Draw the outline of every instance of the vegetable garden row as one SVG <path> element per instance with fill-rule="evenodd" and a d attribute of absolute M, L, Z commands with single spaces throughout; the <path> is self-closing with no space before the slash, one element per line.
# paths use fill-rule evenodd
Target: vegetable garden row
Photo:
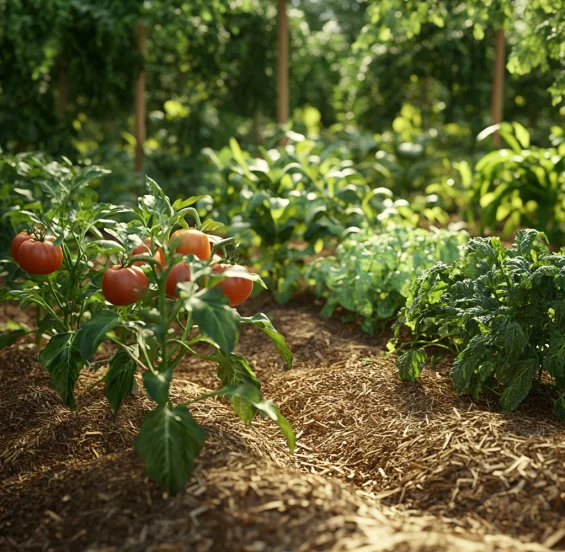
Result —
<path fill-rule="evenodd" d="M 295 142 L 278 149 L 263 150 L 258 157 L 247 154 L 233 140 L 229 150 L 209 152 L 201 194 L 172 201 L 155 181 L 146 177 L 144 195 L 117 205 L 103 200 L 111 195 L 109 171 L 93 166 L 74 166 L 67 160 L 52 161 L 34 153 L 2 157 L 0 169 L 4 178 L 2 232 L 12 240 L 4 252 L 1 299 L 8 307 L 17 304 L 24 313 L 5 320 L 0 345 L 10 353 L 31 347 L 64 406 L 79 411 L 86 396 L 102 391 L 117 424 L 124 406 L 138 400 L 147 411 L 133 444 L 150 477 L 173 497 L 188 485 L 207 438 L 201 420 L 214 415 L 217 402 L 226 399 L 245 425 L 261 419 L 277 425 L 290 452 L 300 451 L 300 439 L 307 430 L 284 412 L 288 398 L 269 382 L 262 387 L 257 376 L 265 369 L 242 354 L 240 339 L 252 327 L 275 346 L 261 357 L 264 364 L 276 350 L 286 368 L 293 368 L 293 350 L 266 314 L 246 312 L 248 299 L 255 307 L 267 287 L 279 303 L 288 303 L 297 293 L 316 301 L 320 315 L 354 323 L 353 334 L 372 336 L 380 357 L 393 355 L 400 380 L 417 381 L 426 365 L 440 377 L 447 365 L 455 393 L 472 396 L 477 402 L 494 400 L 497 412 L 513 412 L 531 394 L 552 402 L 557 419 L 565 420 L 565 268 L 564 257 L 548 248 L 546 234 L 534 229 L 519 229 L 512 245 L 498 237 L 473 237 L 457 223 L 448 224 L 450 212 L 396 198 L 388 187 L 372 187 L 370 174 L 340 155 L 314 149 L 321 146 L 294 136 Z M 192 379 L 183 367 L 207 365 L 205 380 L 208 385 L 212 368 L 221 384 L 217 390 L 205 385 L 199 393 L 177 393 L 173 374 L 181 369 L 183 383 Z M 499 151 L 480 160 L 479 185 L 484 189 L 490 172 L 501 174 L 506 155 Z M 563 158 L 563 144 L 537 178 L 550 183 Z M 498 191 L 492 201 L 496 221 L 514 196 L 511 188 L 508 197 Z M 548 228 L 559 229 L 559 205 L 546 217 Z M 394 374 L 385 370 L 377 378 L 394 381 Z M 470 185 L 467 209 L 474 210 Z M 267 398 L 274 392 L 281 409 Z M 362 380 L 362 365 L 353 369 Z M 386 165 L 378 176 L 386 181 Z M 271 436 L 268 424 L 258 423 Z M 325 426 L 322 412 L 316 422 Z M 524 144 L 516 143 L 525 157 Z"/>

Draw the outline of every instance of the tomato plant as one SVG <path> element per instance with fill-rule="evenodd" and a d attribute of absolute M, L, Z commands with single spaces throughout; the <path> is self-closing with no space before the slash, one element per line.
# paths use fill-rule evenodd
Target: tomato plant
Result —
<path fill-rule="evenodd" d="M 69 408 L 76 409 L 75 386 L 83 367 L 107 369 L 99 381 L 115 415 L 134 386 L 136 370 L 141 369 L 144 388 L 156 404 L 156 408 L 147 413 L 135 445 L 151 477 L 162 483 L 170 494 L 178 492 L 189 478 L 196 458 L 204 444 L 204 433 L 191 416 L 188 404 L 173 405 L 168 396 L 174 369 L 186 355 L 206 360 L 215 365 L 222 386 L 217 392 L 192 400 L 197 402 L 209 396 L 228 397 L 236 413 L 248 424 L 259 414 L 277 422 L 293 451 L 295 439 L 292 428 L 273 403 L 263 399 L 258 381 L 248 361 L 234 351 L 242 324 L 254 325 L 272 340 L 288 367 L 292 365 L 293 357 L 284 340 L 264 314 L 244 317 L 231 307 L 220 286 L 231 279 L 244 280 L 246 289 L 263 284 L 259 276 L 251 274 L 241 267 L 229 267 L 214 271 L 218 252 L 226 260 L 233 238 L 221 239 L 208 233 L 219 225 L 208 220 L 203 223 L 193 205 L 199 197 L 172 203 L 154 181 L 147 179 L 147 192 L 133 209 L 99 203 L 88 182 L 103 176 L 104 172 L 93 168 L 77 173 L 66 169 L 44 184 L 50 199 L 50 209 L 39 213 L 14 210 L 12 216 L 19 222 L 34 226 L 28 235 L 18 237 L 13 255 L 21 265 L 24 246 L 34 252 L 36 247 L 62 248 L 60 269 L 45 275 L 36 275 L 32 269 L 25 278 L 16 279 L 2 290 L 0 299 L 19 300 L 23 309 L 35 304 L 37 315 L 37 328 L 30 329 L 22 325 L 0 336 L 0 347 L 10 345 L 22 336 L 32 333 L 50 338 L 39 354 L 40 364 L 50 373 L 52 385 Z M 110 358 L 93 360 L 100 345 L 105 339 L 114 350 Z M 53 240 L 37 241 L 34 236 L 53 235 Z M 188 228 L 187 217 L 197 228 Z M 237 303 L 246 299 L 240 294 Z"/>
<path fill-rule="evenodd" d="M 170 494 L 176 493 L 190 477 L 196 457 L 203 446 L 204 434 L 190 414 L 187 404 L 174 406 L 169 399 L 169 389 L 175 368 L 187 354 L 216 364 L 218 377 L 223 385 L 218 391 L 190 401 L 195 402 L 210 396 L 228 396 L 235 411 L 245 423 L 250 423 L 258 413 L 275 421 L 284 433 L 290 448 L 294 449 L 294 432 L 274 404 L 263 399 L 258 381 L 248 361 L 234 351 L 242 324 L 253 324 L 271 338 L 288 366 L 292 366 L 292 355 L 283 339 L 263 313 L 248 318 L 240 316 L 228 303 L 228 299 L 217 285 L 233 277 L 248 281 L 248 288 L 262 280 L 241 267 L 226 267 L 220 272 L 214 271 L 214 254 L 221 249 L 226 258 L 225 246 L 233 242 L 233 238 L 221 240 L 203 233 L 203 229 L 214 227 L 212 223 L 202 225 L 196 212 L 190 206 L 197 198 L 171 203 L 156 183 L 147 179 L 148 194 L 139 200 L 138 207 L 127 212 L 132 221 L 112 232 L 124 246 L 131 234 L 147 235 L 153 244 L 162 248 L 165 259 L 164 267 L 150 253 L 128 257 L 127 264 L 143 262 L 149 283 L 147 294 L 137 302 L 119 311 L 108 309 L 100 310 L 82 324 L 74 339 L 78 345 L 78 353 L 83 362 L 90 363 L 102 340 L 108 339 L 117 349 L 101 382 L 115 414 L 133 386 L 135 372 L 140 367 L 144 387 L 157 406 L 154 410 L 147 413 L 135 445 L 151 476 L 162 483 Z M 214 243 L 205 259 L 201 259 L 197 251 L 179 254 L 179 243 L 184 244 L 186 233 L 175 231 L 176 226 L 186 224 L 185 217 L 191 215 L 198 229 L 189 232 Z M 119 273 L 129 268 L 117 268 L 114 273 Z"/>

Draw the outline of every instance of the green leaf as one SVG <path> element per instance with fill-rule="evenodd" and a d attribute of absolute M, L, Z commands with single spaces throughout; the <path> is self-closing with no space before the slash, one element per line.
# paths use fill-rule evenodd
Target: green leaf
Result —
<path fill-rule="evenodd" d="M 485 342 L 482 335 L 478 334 L 472 338 L 467 346 L 457 357 L 451 369 L 451 375 L 454 386 L 458 393 L 463 393 L 468 387 L 475 372 L 480 366 L 482 362 L 487 356 L 488 352 L 485 346 Z"/>
<path fill-rule="evenodd" d="M 247 384 L 239 387 L 232 393 L 232 397 L 238 397 L 247 401 L 253 405 L 261 414 L 277 423 L 277 424 L 286 438 L 288 446 L 291 452 L 295 452 L 296 438 L 292 427 L 286 418 L 281 415 L 276 405 L 271 401 L 264 401 L 259 389 L 252 385 Z"/>
<path fill-rule="evenodd" d="M 218 368 L 217 373 L 219 378 L 225 386 L 238 386 L 242 384 L 254 385 L 259 390 L 261 385 L 248 362 L 243 356 L 233 353 L 227 357 L 218 352 L 217 355 Z M 257 411 L 255 407 L 248 401 L 238 396 L 234 396 L 231 400 L 232 407 L 238 416 L 247 424 L 251 423 Z"/>
<path fill-rule="evenodd" d="M 81 354 L 78 345 L 79 337 L 80 333 L 74 332 L 68 332 L 52 337 L 48 344 L 40 353 L 39 358 L 41 365 L 49 372 L 53 386 L 63 401 L 71 410 L 75 410 L 76 406 L 74 394 L 74 387 L 83 364 Z"/>
<path fill-rule="evenodd" d="M 398 356 L 396 364 L 400 378 L 404 381 L 416 381 L 425 365 L 427 360 L 427 356 L 425 350 L 422 348 L 412 350 L 408 351 Z"/>
<path fill-rule="evenodd" d="M 233 350 L 239 339 L 239 334 L 240 318 L 237 312 L 233 308 L 229 307 L 227 298 L 223 295 L 222 291 L 217 289 L 205 289 L 186 299 L 185 300 L 185 307 L 193 312 L 193 319 L 198 325 L 201 332 L 211 338 L 220 348 L 225 355 L 229 355 Z M 181 290 L 181 298 L 183 293 Z"/>
<path fill-rule="evenodd" d="M 12 345 L 21 337 L 31 332 L 29 332 L 23 329 L 20 329 L 15 331 L 3 333 L 0 334 L 0 349 L 2 349 Z"/>
<path fill-rule="evenodd" d="M 95 354 L 100 344 L 104 339 L 107 333 L 116 327 L 120 322 L 120 318 L 118 314 L 112 311 L 99 311 L 93 315 L 91 319 L 85 322 L 81 325 L 80 338 L 80 351 L 82 359 L 87 364 Z"/>
<path fill-rule="evenodd" d="M 292 427 L 286 418 L 281 415 L 276 405 L 271 401 L 264 401 L 260 389 L 252 384 L 247 383 L 239 386 L 227 386 L 217 391 L 202 396 L 190 402 L 197 402 L 206 398 L 218 396 L 225 396 L 231 399 L 233 404 L 234 398 L 238 398 L 252 405 L 263 417 L 267 417 L 276 422 L 279 427 L 286 438 L 288 446 L 291 452 L 295 452 L 296 438 Z"/>
<path fill-rule="evenodd" d="M 161 373 L 156 373 L 149 371 L 145 371 L 143 374 L 143 383 L 146 390 L 150 396 L 158 405 L 163 406 L 168 402 L 168 396 L 170 384 L 173 374 L 173 370 L 171 369 Z"/>
<path fill-rule="evenodd" d="M 515 242 L 515 246 L 520 254 L 521 255 L 530 258 L 531 251 L 533 250 L 535 242 L 539 236 L 544 236 L 543 233 L 537 231 L 533 229 L 524 229 L 519 231 L 518 231 Z"/>
<path fill-rule="evenodd" d="M 203 232 L 210 232 L 220 229 L 218 228 L 223 228 L 225 225 L 219 222 L 215 221 L 211 219 L 206 219 L 202 225 L 200 230 Z"/>
<path fill-rule="evenodd" d="M 163 405 L 153 411 L 146 412 L 140 432 L 135 441 L 135 449 L 144 461 L 148 473 L 151 478 L 163 485 L 168 493 L 173 496 L 181 490 L 191 477 L 196 457 L 199 455 L 205 440 L 205 433 L 196 423 L 185 405 L 181 405 L 173 408 L 167 405 Z"/>
<path fill-rule="evenodd" d="M 202 199 L 211 197 L 207 195 L 198 195 L 200 196 L 195 196 L 182 200 L 183 199 L 178 199 L 173 203 L 172 207 L 177 211 L 190 206 Z"/>
<path fill-rule="evenodd" d="M 111 358 L 109 368 L 104 377 L 104 393 L 109 402 L 113 413 L 116 415 L 122 402 L 131 392 L 134 382 L 134 376 L 136 369 L 136 363 L 127 352 L 120 350 Z"/>
<path fill-rule="evenodd" d="M 522 148 L 527 149 L 530 145 L 530 134 L 524 126 L 517 122 L 512 123 L 516 137 L 521 144 Z"/>
<path fill-rule="evenodd" d="M 528 394 L 532 386 L 533 377 L 539 367 L 539 362 L 535 357 L 518 362 L 513 365 L 513 378 L 507 386 L 502 395 L 501 400 L 501 405 L 504 412 L 515 410 L 520 403 Z"/>
<path fill-rule="evenodd" d="M 261 312 L 251 317 L 241 317 L 241 322 L 245 324 L 251 324 L 263 331 L 273 342 L 277 350 L 289 369 L 292 368 L 293 362 L 293 355 L 286 343 L 285 337 L 276 330 L 267 316 Z"/>

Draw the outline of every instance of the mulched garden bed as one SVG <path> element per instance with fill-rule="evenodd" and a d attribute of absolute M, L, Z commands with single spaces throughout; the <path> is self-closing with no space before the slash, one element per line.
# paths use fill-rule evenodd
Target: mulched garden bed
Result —
<path fill-rule="evenodd" d="M 150 401 L 142 394 L 127 399 L 115 420 L 99 387 L 89 388 L 99 377 L 85 370 L 79 381 L 77 413 L 65 409 L 38 363 L 34 344 L 25 343 L 0 352 L 0 550 L 138 550 L 173 551 L 196 550 L 265 551 L 354 550 L 432 551 L 565 550 L 565 426 L 554 420 L 549 399 L 543 395 L 530 397 L 514 414 L 503 416 L 492 398 L 478 404 L 454 394 L 445 371 L 425 373 L 418 384 L 399 383 L 392 360 L 381 359 L 386 336 L 370 338 L 353 326 L 319 318 L 319 308 L 304 297 L 280 307 L 261 295 L 245 311 L 264 310 L 287 339 L 296 357 L 295 369 L 285 372 L 275 350 L 254 327 L 244 329 L 239 350 L 249 357 L 263 383 L 264 397 L 275 400 L 298 432 L 297 452 L 290 456 L 275 425 L 263 421 L 245 427 L 222 400 L 212 399 L 190 408 L 207 432 L 207 441 L 188 489 L 175 498 L 166 498 L 159 486 L 149 481 L 131 445 Z M 172 398 L 177 404 L 218 387 L 213 367 L 193 359 L 180 366 L 173 381 Z M 11 309 L 5 316 L 17 316 Z"/>

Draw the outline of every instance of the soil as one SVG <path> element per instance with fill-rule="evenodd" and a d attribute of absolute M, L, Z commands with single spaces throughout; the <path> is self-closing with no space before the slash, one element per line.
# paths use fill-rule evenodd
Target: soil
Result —
<path fill-rule="evenodd" d="M 255 327 L 243 328 L 239 351 L 249 358 L 263 384 L 264 397 L 275 401 L 298 433 L 297 451 L 291 456 L 277 427 L 263 420 L 245 427 L 222 399 L 209 399 L 190 408 L 207 433 L 207 441 L 187 490 L 170 499 L 147 476 L 133 449 L 133 440 L 151 401 L 141 392 L 127 399 L 114 419 L 99 386 L 88 389 L 100 376 L 84 370 L 77 386 L 78 411 L 69 413 L 50 386 L 49 378 L 37 362 L 37 350 L 32 343 L 19 344 L 0 352 L 0 550 L 177 551 L 193 550 L 268 551 L 354 550 L 369 551 L 426 551 L 565 550 L 565 427 L 553 419 L 551 399 L 539 391 L 514 413 L 502 416 L 493 397 L 478 403 L 454 394 L 445 369 L 425 372 L 418 384 L 399 383 L 392 359 L 382 359 L 387 334 L 369 338 L 354 325 L 320 318 L 318 305 L 305 296 L 286 306 L 278 306 L 264 295 L 243 306 L 246 314 L 263 310 L 286 337 L 295 355 L 295 368 L 285 371 L 275 349 Z M 178 367 L 172 387 L 173 402 L 180 403 L 219 387 L 212 366 L 193 359 Z M 20 316 L 14 309 L 7 309 L 4 318 Z"/>

